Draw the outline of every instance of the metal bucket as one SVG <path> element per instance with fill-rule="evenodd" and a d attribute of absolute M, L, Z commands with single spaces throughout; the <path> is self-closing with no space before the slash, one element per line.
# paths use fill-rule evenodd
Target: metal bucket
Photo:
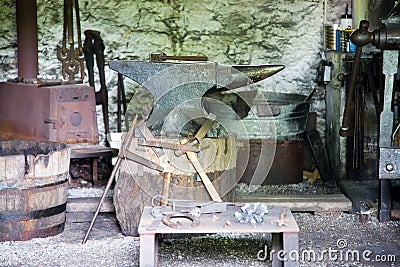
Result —
<path fill-rule="evenodd" d="M 269 116 L 261 116 L 263 112 L 265 101 L 259 101 L 255 100 L 252 107 L 255 116 L 249 116 L 241 120 L 247 130 L 245 134 L 239 135 L 238 139 L 245 140 L 246 147 L 239 148 L 238 154 L 237 175 L 241 176 L 240 182 L 248 184 L 283 184 L 298 183 L 303 180 L 303 134 L 305 129 L 310 106 L 310 102 L 303 102 L 307 97 L 303 95 L 266 92 L 263 93 L 272 112 Z M 241 160 L 246 149 L 249 156 L 248 163 Z M 275 153 L 270 153 L 272 152 L 275 145 Z M 265 164 L 272 160 L 272 164 Z"/>
<path fill-rule="evenodd" d="M 69 172 L 70 152 L 64 143 L 50 142 L 16 141 L 0 141 L 0 241 L 14 240 L 23 241 L 34 238 L 52 236 L 61 233 L 64 229 Z"/>

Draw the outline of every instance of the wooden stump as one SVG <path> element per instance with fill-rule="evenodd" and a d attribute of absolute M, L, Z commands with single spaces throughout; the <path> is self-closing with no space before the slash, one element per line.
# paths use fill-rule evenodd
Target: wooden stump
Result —
<path fill-rule="evenodd" d="M 163 181 L 163 174 L 128 160 L 124 160 L 121 165 L 119 175 L 114 190 L 114 204 L 117 218 L 120 224 L 122 231 L 125 235 L 137 236 L 137 229 L 142 211 L 144 206 L 152 205 L 152 201 L 153 197 L 161 194 Z M 234 188 L 237 183 L 236 172 L 236 142 L 234 137 L 230 136 L 225 138 L 205 138 L 200 147 L 199 160 L 208 176 L 216 189 L 224 201 L 234 201 Z M 175 199 L 183 199 L 203 201 L 212 201 L 202 182 L 198 179 L 198 175 L 185 155 L 177 157 L 172 150 L 164 149 L 165 155 L 159 160 L 152 149 L 147 147 L 141 147 L 137 145 L 137 138 L 134 138 L 129 150 L 141 155 L 158 163 L 165 168 L 170 168 L 172 175 L 172 179 L 170 187 L 170 198 Z M 178 139 L 168 140 L 179 143 Z"/>

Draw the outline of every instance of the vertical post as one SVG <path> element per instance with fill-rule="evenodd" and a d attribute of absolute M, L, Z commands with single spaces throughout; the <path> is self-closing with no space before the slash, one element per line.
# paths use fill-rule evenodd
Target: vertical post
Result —
<path fill-rule="evenodd" d="M 300 265 L 298 259 L 299 261 L 299 247 L 298 242 L 299 244 L 298 238 L 298 234 L 297 232 L 295 233 L 285 232 L 281 235 L 283 235 L 282 240 L 283 238 L 283 249 L 286 253 L 286 255 L 287 261 L 284 262 L 284 266 L 287 267 L 299 267 Z"/>
<path fill-rule="evenodd" d="M 144 267 L 154 267 L 158 266 L 158 239 L 155 233 L 146 234 L 148 233 L 144 234 L 140 234 L 140 241 L 139 262 L 139 266 Z"/>
<path fill-rule="evenodd" d="M 280 259 L 282 255 L 281 256 L 281 252 L 283 252 L 283 237 L 282 233 L 272 233 L 272 250 L 269 256 L 273 255 L 272 256 L 272 267 L 281 267 L 283 266 L 283 262 Z M 279 256 L 278 254 L 279 252 Z"/>
<path fill-rule="evenodd" d="M 37 9 L 36 0 L 16 0 L 16 5 L 17 36 L 18 54 L 18 77 L 27 79 L 32 78 L 36 78 L 38 73 L 38 46 L 37 23 Z"/>
<path fill-rule="evenodd" d="M 392 106 L 394 73 L 396 75 L 398 68 L 398 63 L 399 51 L 385 50 L 383 52 L 383 68 L 382 72 L 385 76 L 384 98 L 383 105 L 383 109 L 380 115 L 379 142 L 379 147 L 380 153 L 378 166 L 382 166 L 381 161 L 385 160 L 382 156 L 381 148 L 388 148 L 392 147 L 393 118 Z M 391 180 L 382 179 L 380 176 L 381 171 L 378 169 L 380 186 L 380 197 L 379 220 L 382 221 L 387 221 L 390 219 L 391 205 Z"/>

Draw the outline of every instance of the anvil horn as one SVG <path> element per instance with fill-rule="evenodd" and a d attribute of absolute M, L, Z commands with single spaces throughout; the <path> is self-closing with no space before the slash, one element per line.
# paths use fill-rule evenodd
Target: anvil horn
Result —
<path fill-rule="evenodd" d="M 283 65 L 235 65 L 231 67 L 246 75 L 247 76 L 255 83 L 265 79 L 279 72 L 285 68 L 285 66 Z"/>

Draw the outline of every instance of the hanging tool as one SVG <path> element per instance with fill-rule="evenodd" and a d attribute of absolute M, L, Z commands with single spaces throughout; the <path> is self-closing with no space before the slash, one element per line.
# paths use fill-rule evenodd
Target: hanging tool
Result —
<path fill-rule="evenodd" d="M 351 122 L 352 110 L 352 104 L 355 92 L 355 84 L 358 71 L 360 63 L 362 50 L 362 46 L 357 46 L 356 52 L 355 54 L 353 67 L 346 97 L 346 101 L 343 118 L 342 123 L 339 134 L 343 137 L 350 136 L 354 136 L 354 126 Z M 362 34 L 368 33 L 369 22 L 365 21 L 361 21 L 358 31 Z"/>
<path fill-rule="evenodd" d="M 117 92 L 117 131 L 120 132 L 122 131 L 122 114 L 126 114 L 127 110 L 127 106 L 126 97 L 123 79 L 123 75 L 119 73 L 118 72 Z M 125 119 L 125 125 L 127 129 L 128 127 L 128 125 Z M 124 110 L 121 110 L 121 106 L 122 104 L 122 109 Z"/>
<path fill-rule="evenodd" d="M 94 55 L 96 55 L 96 60 L 100 81 L 101 87 L 99 91 L 95 91 L 96 105 L 102 105 L 102 110 L 105 129 L 105 134 L 109 133 L 109 127 L 108 104 L 108 92 L 106 87 L 105 76 L 104 67 L 105 69 L 105 62 L 104 53 L 105 47 L 99 31 L 90 30 L 86 30 L 84 33 L 86 38 L 84 43 L 83 50 L 86 62 L 86 65 L 88 72 L 89 85 L 95 89 L 94 80 Z"/>
<path fill-rule="evenodd" d="M 78 0 L 64 0 L 64 13 L 63 32 L 62 47 L 57 52 L 57 58 L 61 61 L 62 65 L 62 77 L 66 80 L 68 75 L 68 83 L 82 83 L 84 76 L 84 57 L 81 39 L 81 32 L 79 12 L 79 5 Z M 76 50 L 74 44 L 73 21 L 73 9 L 75 9 L 76 24 L 77 30 L 77 36 L 78 40 Z M 75 75 L 79 73 L 80 71 L 80 79 L 76 80 Z"/>

